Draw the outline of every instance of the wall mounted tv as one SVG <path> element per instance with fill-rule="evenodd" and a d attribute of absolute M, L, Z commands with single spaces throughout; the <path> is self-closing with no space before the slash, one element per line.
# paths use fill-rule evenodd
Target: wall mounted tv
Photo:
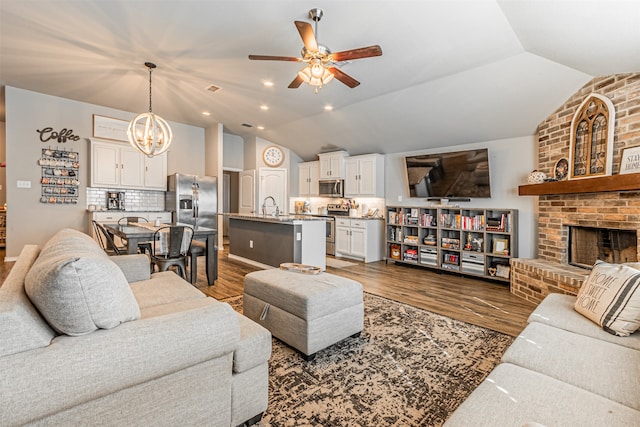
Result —
<path fill-rule="evenodd" d="M 410 197 L 438 199 L 454 199 L 487 198 L 491 197 L 488 149 L 481 149 L 409 156 L 405 157 L 406 172 L 408 188 Z"/>

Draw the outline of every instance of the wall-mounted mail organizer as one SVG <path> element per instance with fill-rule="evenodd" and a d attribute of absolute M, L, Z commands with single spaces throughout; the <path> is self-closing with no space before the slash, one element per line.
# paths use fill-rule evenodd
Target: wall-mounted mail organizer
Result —
<path fill-rule="evenodd" d="M 78 201 L 79 189 L 79 156 L 77 152 L 62 150 L 55 150 L 48 148 L 43 148 L 41 158 L 37 161 L 41 168 L 41 203 L 66 204 L 76 204 Z"/>

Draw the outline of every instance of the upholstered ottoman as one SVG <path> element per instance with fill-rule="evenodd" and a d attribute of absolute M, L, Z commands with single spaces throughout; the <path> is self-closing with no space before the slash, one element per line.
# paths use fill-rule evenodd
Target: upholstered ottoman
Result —
<path fill-rule="evenodd" d="M 327 273 L 314 274 L 306 274 L 277 269 L 269 269 L 250 273 L 245 276 L 243 303 L 244 315 L 265 327 L 276 337 L 298 350 L 311 359 L 317 352 L 350 336 L 359 334 L 363 330 L 364 318 L 364 310 L 362 285 L 356 281 Z"/>

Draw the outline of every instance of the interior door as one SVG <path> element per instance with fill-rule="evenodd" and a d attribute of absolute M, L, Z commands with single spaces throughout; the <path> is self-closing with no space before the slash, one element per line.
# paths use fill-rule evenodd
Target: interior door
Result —
<path fill-rule="evenodd" d="M 287 183 L 287 170 L 279 168 L 260 168 L 259 172 L 260 178 L 260 187 L 258 200 L 261 208 L 265 202 L 264 199 L 270 196 L 274 198 L 276 206 L 278 206 L 281 214 L 286 214 L 288 210 Z M 271 206 L 270 200 L 266 205 Z"/>
<path fill-rule="evenodd" d="M 239 196 L 238 211 L 242 214 L 252 214 L 256 212 L 255 193 L 255 180 L 256 170 L 248 170 L 240 172 L 239 177 Z"/>
<path fill-rule="evenodd" d="M 230 175 L 224 172 L 223 177 L 223 184 L 222 205 L 222 209 L 223 213 L 230 213 L 230 187 L 231 189 L 230 180 Z M 223 237 L 228 235 L 229 222 L 229 218 L 225 215 L 223 218 Z"/>

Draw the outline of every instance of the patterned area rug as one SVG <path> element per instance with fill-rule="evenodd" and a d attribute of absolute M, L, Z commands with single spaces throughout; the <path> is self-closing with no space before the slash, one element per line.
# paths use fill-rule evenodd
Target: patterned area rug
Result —
<path fill-rule="evenodd" d="M 500 357 L 513 340 L 510 336 L 455 320 L 404 304 L 365 293 L 365 326 L 360 337 L 347 339 L 319 352 L 313 361 L 307 362 L 296 351 L 277 339 L 273 339 L 273 351 L 269 366 L 269 406 L 258 426 L 439 426 L 482 381 L 499 361 Z M 242 312 L 242 296 L 226 299 L 237 311 Z"/>

